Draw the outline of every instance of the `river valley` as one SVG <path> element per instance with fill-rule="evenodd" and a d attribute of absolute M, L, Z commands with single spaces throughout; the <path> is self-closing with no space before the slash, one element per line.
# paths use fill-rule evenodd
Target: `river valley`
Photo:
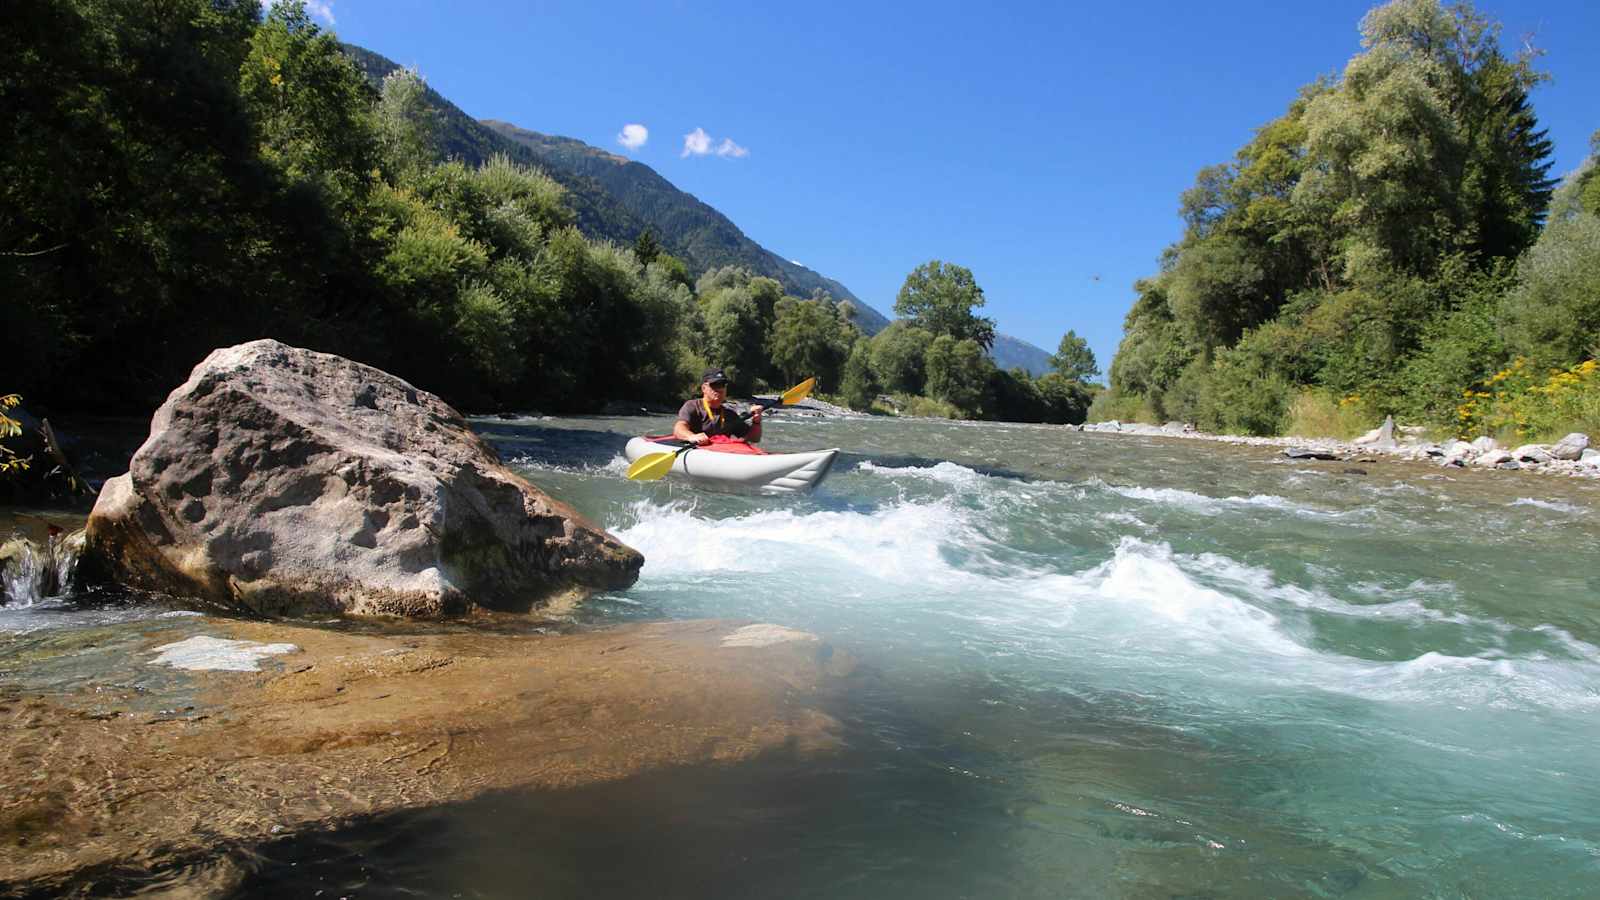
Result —
<path fill-rule="evenodd" d="M 627 480 L 620 450 L 628 435 L 665 429 L 662 417 L 478 418 L 473 424 L 513 468 L 646 555 L 637 585 L 587 600 L 560 627 L 579 631 L 675 620 L 750 620 L 816 634 L 867 670 L 822 702 L 835 725 L 822 751 L 667 762 L 578 786 L 480 791 L 229 846 L 160 876 L 163 887 L 244 895 L 425 896 L 1248 897 L 1587 896 L 1600 867 L 1600 483 L 1400 462 L 1300 462 L 1266 448 L 1018 425 L 876 419 L 811 419 L 775 415 L 766 427 L 769 450 L 841 447 L 845 453 L 818 492 L 801 498 L 742 497 Z M 105 657 L 75 651 L 63 635 L 140 633 L 185 619 L 169 605 L 68 596 L 0 606 L 0 683 L 18 692 L 64 692 L 81 686 Z M 126 872 L 104 883 L 131 891 L 152 884 Z"/>

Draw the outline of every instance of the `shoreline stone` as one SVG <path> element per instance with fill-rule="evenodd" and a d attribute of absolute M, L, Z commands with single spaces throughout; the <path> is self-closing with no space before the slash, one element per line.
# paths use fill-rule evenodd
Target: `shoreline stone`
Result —
<path fill-rule="evenodd" d="M 1600 480 L 1600 451 L 1582 449 L 1575 459 L 1557 458 L 1546 445 L 1526 445 L 1510 452 L 1499 448 L 1495 439 L 1485 436 L 1470 442 L 1452 441 L 1442 445 L 1422 440 L 1417 430 L 1393 427 L 1391 422 L 1350 442 L 1333 438 L 1263 437 L 1212 434 L 1195 430 L 1178 431 L 1162 426 L 1112 421 L 1061 428 L 1088 433 L 1125 434 L 1198 440 L 1239 445 L 1283 448 L 1287 458 L 1366 461 L 1378 455 L 1398 460 L 1427 461 L 1441 466 L 1514 471 Z M 1588 436 L 1576 433 L 1563 439 L 1569 449 L 1581 440 L 1586 449 Z"/>

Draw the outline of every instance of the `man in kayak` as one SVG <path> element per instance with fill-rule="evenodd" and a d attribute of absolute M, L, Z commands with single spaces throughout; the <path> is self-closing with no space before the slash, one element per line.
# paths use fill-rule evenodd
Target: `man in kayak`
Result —
<path fill-rule="evenodd" d="M 715 434 L 741 438 L 752 444 L 760 441 L 762 431 L 761 418 L 764 407 L 758 404 L 751 407 L 748 421 L 726 408 L 725 403 L 729 382 L 723 369 L 715 368 L 706 371 L 702 377 L 700 397 L 687 400 L 680 409 L 673 431 L 674 438 L 697 445 L 709 442 Z"/>

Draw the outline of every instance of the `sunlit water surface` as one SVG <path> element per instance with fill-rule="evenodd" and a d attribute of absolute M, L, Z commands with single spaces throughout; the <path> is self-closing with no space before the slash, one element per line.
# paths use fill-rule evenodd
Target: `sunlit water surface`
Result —
<path fill-rule="evenodd" d="M 1510 473 L 1463 472 L 1394 463 L 1298 463 L 1261 449 L 1168 439 L 1073 433 L 1043 426 L 773 418 L 770 449 L 845 448 L 828 482 L 809 498 L 749 498 L 624 479 L 626 436 L 663 427 L 657 419 L 481 419 L 475 423 L 516 469 L 646 554 L 636 586 L 592 601 L 582 615 L 589 624 L 711 616 L 756 619 L 816 632 L 871 667 L 838 708 L 849 748 L 804 768 L 772 764 L 655 775 L 555 796 L 503 796 L 372 821 L 247 852 L 244 892 L 509 896 L 676 895 L 882 897 L 1257 897 L 1594 896 L 1600 868 L 1600 485 Z M 37 616 L 0 610 L 0 629 L 22 632 Z"/>

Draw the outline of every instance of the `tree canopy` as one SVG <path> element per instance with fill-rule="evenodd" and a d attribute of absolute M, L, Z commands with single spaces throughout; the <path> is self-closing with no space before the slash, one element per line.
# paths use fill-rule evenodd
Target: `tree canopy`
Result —
<path fill-rule="evenodd" d="M 1069 380 L 1087 383 L 1101 374 L 1098 364 L 1093 353 L 1085 339 L 1076 335 L 1075 331 L 1069 330 L 1061 339 L 1057 351 L 1051 358 L 1052 370 Z"/>
<path fill-rule="evenodd" d="M 1560 298 L 1581 296 L 1582 266 L 1554 263 L 1552 254 L 1584 245 L 1582 219 L 1544 222 L 1554 183 L 1549 176 L 1551 146 L 1531 107 L 1528 94 L 1542 79 L 1526 46 L 1511 56 L 1500 47 L 1499 28 L 1465 3 L 1444 6 L 1436 0 L 1393 0 L 1371 10 L 1361 21 L 1362 47 L 1336 79 L 1314 80 L 1291 99 L 1285 114 L 1261 127 L 1228 163 L 1203 168 L 1179 200 L 1184 236 L 1164 254 L 1160 272 L 1140 282 L 1111 371 L 1106 408 L 1138 408 L 1153 418 L 1180 416 L 1217 430 L 1275 431 L 1285 426 L 1292 394 L 1320 390 L 1379 412 L 1444 414 L 1441 397 L 1470 388 L 1515 350 L 1570 362 L 1589 323 L 1580 304 L 1542 318 L 1535 309 L 1554 310 Z M 1517 269 L 1523 286 L 1506 295 L 1504 275 L 1527 252 Z M 1467 367 L 1461 341 L 1486 354 Z M 1502 326 L 1511 346 L 1484 339 Z M 1506 300 L 1485 305 L 1481 298 L 1497 289 Z M 1582 207 L 1582 187 L 1575 187 L 1569 209 Z"/>
<path fill-rule="evenodd" d="M 976 315 L 974 310 L 985 305 L 985 298 L 971 271 L 961 266 L 933 260 L 919 266 L 908 275 L 897 296 L 893 310 L 912 324 L 936 336 L 946 335 L 958 340 L 973 339 L 985 350 L 992 348 L 995 337 L 994 320 Z"/>

